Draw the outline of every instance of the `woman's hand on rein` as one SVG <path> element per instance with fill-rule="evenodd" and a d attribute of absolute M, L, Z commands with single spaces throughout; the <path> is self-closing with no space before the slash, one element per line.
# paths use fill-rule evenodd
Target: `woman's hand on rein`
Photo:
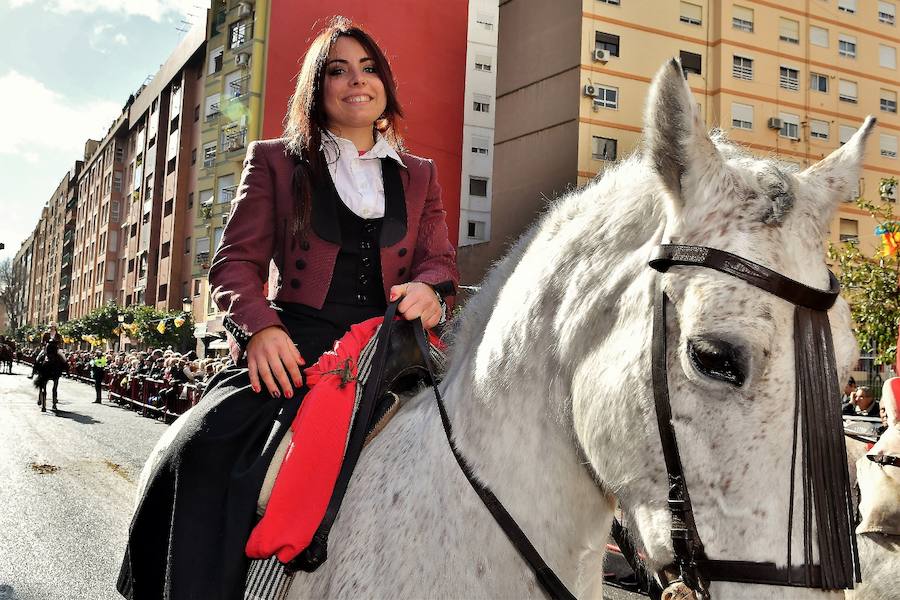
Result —
<path fill-rule="evenodd" d="M 305 362 L 289 336 L 284 330 L 276 326 L 271 326 L 257 332 L 251 337 L 247 347 L 247 355 L 250 381 L 254 391 L 259 393 L 264 385 L 271 396 L 276 398 L 282 395 L 288 398 L 293 397 L 293 388 L 302 386 L 302 376 L 300 368 Z"/>
<path fill-rule="evenodd" d="M 398 310 L 405 319 L 410 320 L 421 318 L 424 328 L 429 329 L 439 324 L 442 313 L 441 307 L 436 294 L 432 287 L 422 282 L 410 282 L 394 286 L 390 289 L 390 302 L 402 297 L 403 299 L 398 306 Z"/>

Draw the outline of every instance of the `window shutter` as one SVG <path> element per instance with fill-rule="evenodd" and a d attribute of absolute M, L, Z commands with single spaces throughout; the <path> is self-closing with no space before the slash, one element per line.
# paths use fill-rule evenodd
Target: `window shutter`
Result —
<path fill-rule="evenodd" d="M 885 134 L 880 134 L 880 147 L 882 155 L 893 157 L 897 156 L 898 143 L 896 136 Z"/>
<path fill-rule="evenodd" d="M 839 95 L 852 98 L 857 98 L 857 86 L 856 82 L 851 81 L 842 79 L 839 82 Z"/>
<path fill-rule="evenodd" d="M 783 39 L 799 40 L 799 22 L 794 20 L 783 18 L 779 18 L 779 37 Z"/>
<path fill-rule="evenodd" d="M 732 104 L 732 119 L 753 123 L 753 106 L 734 102 Z"/>
<path fill-rule="evenodd" d="M 752 23 L 753 21 L 753 10 L 740 6 L 735 5 L 733 8 L 733 17 L 740 20 Z"/>
<path fill-rule="evenodd" d="M 896 69 L 896 50 L 894 47 L 881 44 L 879 46 L 879 56 L 880 66 L 893 69 Z"/>

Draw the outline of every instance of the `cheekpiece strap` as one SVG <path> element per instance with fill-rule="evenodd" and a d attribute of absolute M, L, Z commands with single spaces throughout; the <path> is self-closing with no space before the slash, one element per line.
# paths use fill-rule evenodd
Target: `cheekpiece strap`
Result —
<path fill-rule="evenodd" d="M 672 266 L 701 266 L 713 269 L 735 277 L 796 305 L 816 310 L 828 310 L 833 306 L 840 292 L 840 285 L 833 273 L 829 272 L 829 290 L 823 290 L 811 287 L 787 277 L 759 264 L 722 250 L 700 246 L 669 244 L 659 245 L 648 264 L 656 270 L 664 273 Z"/>

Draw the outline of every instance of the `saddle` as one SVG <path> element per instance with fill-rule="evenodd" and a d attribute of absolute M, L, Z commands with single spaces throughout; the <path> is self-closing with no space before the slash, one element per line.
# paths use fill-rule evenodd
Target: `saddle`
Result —
<path fill-rule="evenodd" d="M 415 339 L 413 323 L 387 315 L 358 324 L 312 367 L 305 371 L 307 384 L 310 388 L 290 429 L 283 438 L 268 468 L 257 504 L 257 511 L 261 518 L 251 534 L 246 547 L 247 557 L 265 560 L 275 555 L 289 574 L 298 570 L 313 572 L 327 559 L 327 539 L 363 447 L 381 431 L 401 406 L 401 397 L 430 379 L 425 361 Z M 432 362 L 443 363 L 440 340 L 431 335 Z"/>

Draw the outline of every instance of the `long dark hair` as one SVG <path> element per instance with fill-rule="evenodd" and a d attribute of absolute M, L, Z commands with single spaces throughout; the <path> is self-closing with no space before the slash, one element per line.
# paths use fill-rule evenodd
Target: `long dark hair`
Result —
<path fill-rule="evenodd" d="M 328 54 L 338 38 L 345 36 L 354 39 L 363 46 L 375 63 L 377 73 L 383 84 L 386 97 L 386 107 L 384 113 L 373 125 L 398 151 L 402 149 L 402 140 L 397 132 L 397 119 L 403 115 L 396 93 L 396 83 L 388 60 L 373 38 L 365 31 L 345 17 L 335 15 L 311 43 L 297 77 L 296 88 L 290 100 L 284 122 L 284 136 L 288 150 L 294 158 L 296 165 L 293 176 L 293 187 L 295 196 L 293 232 L 303 237 L 310 226 L 312 188 L 327 167 L 321 159 L 319 149 L 322 143 L 335 143 L 327 129 L 327 118 L 323 101 L 325 69 Z"/>

